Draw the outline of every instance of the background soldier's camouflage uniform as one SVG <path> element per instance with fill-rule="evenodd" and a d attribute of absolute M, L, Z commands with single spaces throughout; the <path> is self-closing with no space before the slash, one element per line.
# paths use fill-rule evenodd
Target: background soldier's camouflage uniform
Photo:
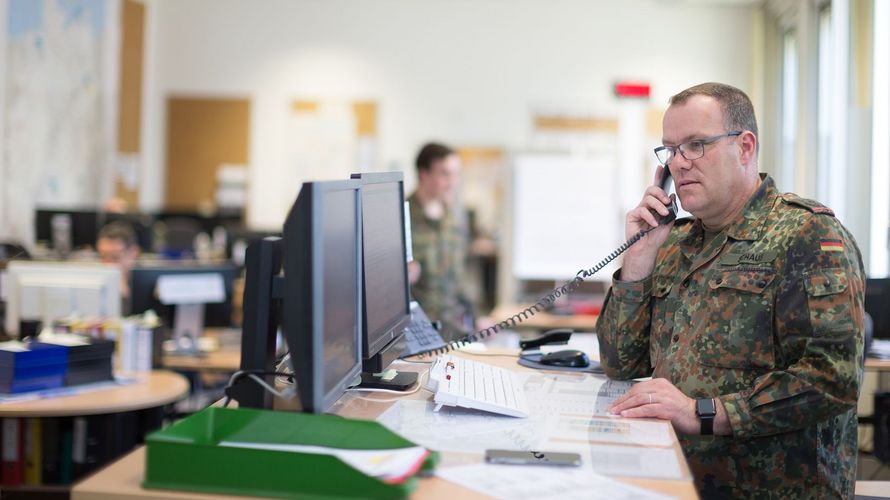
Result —
<path fill-rule="evenodd" d="M 421 267 L 420 279 L 411 287 L 412 297 L 418 301 L 429 317 L 462 328 L 463 316 L 466 311 L 466 299 L 463 290 L 463 282 L 469 237 L 468 230 L 449 208 L 440 220 L 432 220 L 427 217 L 415 193 L 408 197 L 410 216 L 413 258 Z"/>
<path fill-rule="evenodd" d="M 691 398 L 719 397 L 725 406 L 732 428 L 733 436 L 681 436 L 681 443 L 703 497 L 810 498 L 853 498 L 856 473 L 857 439 L 856 407 L 863 368 L 863 320 L 864 274 L 861 256 L 853 238 L 826 207 L 794 195 L 778 193 L 771 178 L 761 175 L 764 180 L 745 208 L 742 216 L 705 245 L 700 220 L 679 219 L 659 252 L 653 275 L 639 282 L 614 282 L 597 327 L 603 365 L 610 378 L 627 379 L 651 375 L 669 380 Z"/>

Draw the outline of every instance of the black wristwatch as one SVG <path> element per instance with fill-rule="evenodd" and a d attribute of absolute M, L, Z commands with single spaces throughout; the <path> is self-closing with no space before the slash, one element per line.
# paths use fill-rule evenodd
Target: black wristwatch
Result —
<path fill-rule="evenodd" d="M 716 404 L 714 399 L 709 398 L 707 399 L 696 399 L 696 413 L 700 420 L 701 424 L 701 435 L 713 435 L 713 422 L 716 415 Z"/>

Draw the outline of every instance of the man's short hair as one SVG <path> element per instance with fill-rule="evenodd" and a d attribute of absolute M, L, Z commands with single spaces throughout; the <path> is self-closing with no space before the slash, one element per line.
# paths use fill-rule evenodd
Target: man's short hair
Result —
<path fill-rule="evenodd" d="M 724 124 L 728 133 L 737 130 L 747 130 L 752 132 L 757 139 L 758 149 L 759 145 L 758 127 L 752 103 L 747 95 L 739 89 L 722 83 L 708 82 L 691 87 L 671 97 L 669 101 L 669 105 L 683 104 L 692 97 L 698 95 L 708 96 L 716 100 L 721 105 L 724 118 Z"/>
<path fill-rule="evenodd" d="M 123 242 L 127 248 L 131 247 L 138 244 L 136 234 L 133 228 L 127 223 L 120 221 L 115 221 L 107 224 L 101 228 L 98 235 L 98 239 L 108 239 L 117 240 Z"/>
<path fill-rule="evenodd" d="M 422 147 L 416 159 L 415 164 L 418 172 L 423 171 L 429 171 L 433 163 L 446 158 L 456 152 L 453 149 L 445 145 L 438 143 L 428 143 Z"/>

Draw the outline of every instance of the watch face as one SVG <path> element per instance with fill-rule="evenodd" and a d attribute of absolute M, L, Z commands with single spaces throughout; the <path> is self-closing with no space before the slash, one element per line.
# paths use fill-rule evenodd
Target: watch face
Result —
<path fill-rule="evenodd" d="M 696 401 L 696 413 L 700 416 L 712 416 L 716 414 L 716 408 L 715 403 L 713 399 L 700 399 Z"/>

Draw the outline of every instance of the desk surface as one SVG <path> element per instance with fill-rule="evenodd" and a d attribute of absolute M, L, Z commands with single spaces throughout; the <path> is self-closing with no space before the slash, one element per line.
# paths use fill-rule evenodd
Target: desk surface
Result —
<path fill-rule="evenodd" d="M 140 487 L 144 475 L 145 449 L 141 447 L 75 486 L 72 491 L 72 500 L 108 500 L 112 499 L 135 500 L 170 498 L 185 499 L 211 499 L 219 496 L 164 490 L 145 490 Z M 386 394 L 374 394 L 368 395 L 351 392 L 342 397 L 334 406 L 333 411 L 345 417 L 354 418 L 374 419 L 385 411 L 391 405 L 394 398 Z M 633 478 L 616 478 L 628 483 L 658 491 L 680 498 L 697 498 L 690 472 L 671 428 L 674 441 L 673 448 L 680 464 L 682 479 L 672 480 L 660 480 Z M 437 477 L 423 478 L 413 496 L 417 498 L 486 498 L 481 494 Z M 466 353 L 460 354 L 482 362 L 518 370 L 527 370 L 515 363 L 515 358 L 504 356 L 476 356 Z M 443 465 L 453 462 L 482 461 L 482 456 L 468 458 L 468 454 L 443 453 Z M 428 399 L 430 395 L 424 390 L 404 397 L 412 399 Z M 412 364 L 398 369 L 424 370 L 426 365 Z"/>
<path fill-rule="evenodd" d="M 546 312 L 539 312 L 525 320 L 514 328 L 517 329 L 543 329 L 568 328 L 580 331 L 585 331 L 590 332 L 594 331 L 598 315 L 557 315 Z M 523 310 L 528 306 L 513 304 L 500 304 L 493 309 L 489 315 L 492 320 L 499 322 L 511 317 Z"/>
<path fill-rule="evenodd" d="M 879 359 L 867 357 L 865 359 L 865 370 L 882 371 L 890 371 L 890 360 L 884 359 Z"/>
<path fill-rule="evenodd" d="M 239 329 L 223 328 L 209 328 L 204 331 L 205 336 L 214 338 L 219 344 L 219 349 L 212 351 L 200 356 L 163 354 L 162 361 L 164 368 L 181 371 L 220 372 L 234 372 L 240 369 L 241 333 Z"/>
<path fill-rule="evenodd" d="M 161 406 L 180 400 L 187 395 L 190 386 L 182 375 L 167 371 L 160 370 L 146 373 L 131 374 L 140 379 L 137 383 L 98 389 L 85 393 L 25 401 L 0 403 L 0 417 L 52 417 L 89 415 L 130 411 Z"/>

